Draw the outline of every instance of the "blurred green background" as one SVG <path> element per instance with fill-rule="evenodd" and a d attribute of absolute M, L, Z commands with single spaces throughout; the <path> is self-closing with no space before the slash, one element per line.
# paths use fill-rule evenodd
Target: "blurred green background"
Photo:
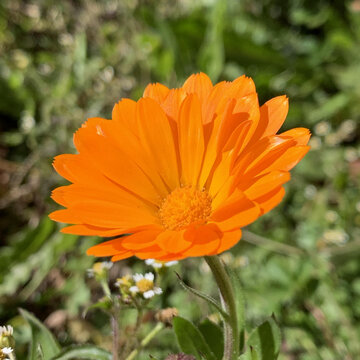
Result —
<path fill-rule="evenodd" d="M 16 308 L 23 307 L 34 313 L 51 329 L 62 344 L 92 342 L 105 347 L 109 346 L 110 330 L 105 316 L 96 311 L 83 318 L 81 310 L 100 297 L 100 288 L 85 273 L 95 259 L 85 256 L 85 250 L 98 239 L 60 234 L 58 225 L 49 221 L 46 214 L 59 207 L 49 199 L 51 190 L 64 182 L 51 167 L 52 158 L 59 153 L 74 152 L 72 133 L 90 116 L 110 117 L 113 104 L 124 96 L 138 99 L 147 83 L 159 81 L 169 86 L 179 86 L 188 75 L 200 71 L 207 72 L 213 81 L 232 80 L 243 73 L 254 78 L 261 102 L 285 93 L 290 99 L 290 110 L 284 129 L 299 126 L 311 128 L 311 151 L 293 172 L 293 179 L 287 186 L 287 196 L 280 206 L 249 227 L 262 238 L 251 236 L 222 257 L 231 265 L 239 268 L 246 295 L 249 327 L 274 313 L 281 327 L 283 342 L 280 360 L 360 359 L 360 95 L 360 1 L 255 0 L 177 0 L 35 1 L 1 0 L 0 7 L 0 326 L 9 323 L 15 325 L 18 359 L 24 359 L 30 334 Z M 181 314 L 196 322 L 209 314 L 209 309 L 181 289 L 171 270 L 163 280 L 165 296 L 153 302 L 157 307 L 176 306 Z M 175 269 L 193 286 L 216 295 L 210 275 L 202 276 L 207 270 L 201 259 L 187 259 Z M 160 358 L 177 349 L 175 338 L 167 329 L 140 358 L 147 359 L 149 353 Z M 118 262 L 111 271 L 112 280 L 130 269 L 140 271 L 150 270 L 139 259 Z M 124 315 L 123 324 L 131 323 L 131 312 Z"/>

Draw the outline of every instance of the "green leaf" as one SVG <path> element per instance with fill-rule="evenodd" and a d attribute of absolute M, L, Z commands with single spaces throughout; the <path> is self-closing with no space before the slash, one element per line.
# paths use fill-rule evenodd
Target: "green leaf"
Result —
<path fill-rule="evenodd" d="M 57 342 L 51 333 L 35 316 L 23 309 L 19 309 L 20 313 L 29 324 L 31 328 L 32 338 L 28 359 L 31 360 L 39 360 L 39 348 L 41 354 L 40 358 L 49 359 L 58 354 L 61 349 Z"/>
<path fill-rule="evenodd" d="M 203 358 L 210 360 L 215 360 L 217 359 L 206 342 L 202 334 L 198 328 L 194 324 L 187 320 L 181 317 L 175 317 L 173 320 L 173 326 L 176 337 L 180 348 L 184 353 L 193 355 L 199 360 Z"/>
<path fill-rule="evenodd" d="M 229 317 L 229 315 L 223 310 L 221 306 L 215 299 L 210 296 L 199 291 L 185 284 L 178 273 L 175 272 L 179 280 L 182 287 L 186 290 L 204 300 L 214 307 L 221 315 L 224 319 L 224 320 L 228 321 Z"/>
<path fill-rule="evenodd" d="M 105 350 L 97 347 L 93 345 L 79 345 L 77 346 L 71 346 L 65 349 L 59 354 L 51 358 L 51 360 L 62 360 L 77 359 L 81 359 L 92 360 L 90 359 L 99 360 L 112 360 L 112 354 Z"/>
<path fill-rule="evenodd" d="M 270 318 L 264 322 L 260 325 L 251 333 L 247 342 L 247 345 L 253 348 L 257 354 L 259 360 L 276 360 L 280 351 L 281 339 L 280 329 L 273 318 Z"/>
<path fill-rule="evenodd" d="M 223 355 L 224 349 L 224 345 L 223 332 L 221 328 L 216 324 L 208 319 L 205 319 L 201 324 L 200 322 L 199 329 L 200 331 L 204 337 L 212 352 L 215 354 L 216 358 L 221 359 Z"/>

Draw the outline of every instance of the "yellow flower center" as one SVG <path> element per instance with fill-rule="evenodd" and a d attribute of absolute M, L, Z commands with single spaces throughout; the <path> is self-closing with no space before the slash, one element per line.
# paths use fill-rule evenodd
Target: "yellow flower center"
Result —
<path fill-rule="evenodd" d="M 136 282 L 136 285 L 141 293 L 143 293 L 147 291 L 152 290 L 154 288 L 154 284 L 153 281 L 149 280 L 145 278 L 143 278 Z"/>
<path fill-rule="evenodd" d="M 121 286 L 126 287 L 130 287 L 132 285 L 131 283 L 132 277 L 130 275 L 126 275 L 122 277 L 117 279 L 117 283 Z"/>
<path fill-rule="evenodd" d="M 94 273 L 98 274 L 102 273 L 103 269 L 103 266 L 101 262 L 97 262 L 93 264 L 93 269 Z"/>
<path fill-rule="evenodd" d="M 161 222 L 164 227 L 169 230 L 179 230 L 191 224 L 197 223 L 198 224 L 205 223 L 211 212 L 211 199 L 209 195 L 205 190 L 201 191 L 193 188 L 191 186 L 179 187 L 173 191 L 164 199 L 159 212 Z"/>

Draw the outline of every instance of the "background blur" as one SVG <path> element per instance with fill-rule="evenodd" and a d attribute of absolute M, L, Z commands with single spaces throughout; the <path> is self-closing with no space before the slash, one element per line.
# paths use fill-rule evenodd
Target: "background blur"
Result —
<path fill-rule="evenodd" d="M 62 344 L 92 342 L 108 348 L 110 331 L 106 317 L 95 311 L 83 320 L 81 311 L 100 296 L 100 289 L 85 273 L 95 259 L 85 256 L 85 250 L 98 239 L 60 234 L 58 225 L 47 219 L 47 214 L 58 207 L 49 198 L 52 189 L 64 183 L 51 167 L 52 158 L 59 153 L 74 152 L 72 133 L 90 116 L 110 117 L 113 104 L 124 96 L 138 99 L 147 83 L 159 81 L 169 86 L 179 86 L 192 72 L 205 71 L 214 81 L 231 80 L 244 73 L 254 79 L 262 103 L 274 96 L 286 94 L 290 97 L 290 111 L 284 128 L 302 126 L 310 128 L 313 134 L 311 151 L 292 173 L 294 178 L 287 186 L 287 196 L 281 205 L 251 226 L 250 230 L 264 238 L 250 237 L 222 257 L 241 270 L 241 276 L 246 293 L 249 324 L 255 324 L 274 313 L 282 329 L 283 339 L 281 359 L 359 359 L 360 349 L 360 69 L 360 1 L 261 0 L 198 0 L 51 1 L 1 0 L 0 8 L 0 325 L 10 323 L 16 327 L 18 359 L 24 359 L 30 332 L 16 309 L 21 306 L 33 312 L 54 332 Z M 164 280 L 165 296 L 154 301 L 158 307 L 175 306 L 182 315 L 196 322 L 210 312 L 203 303 L 193 297 L 191 303 L 171 270 Z M 211 277 L 202 275 L 207 269 L 200 259 L 187 259 L 175 268 L 188 283 L 207 292 L 215 291 Z M 148 360 L 148 352 L 160 359 L 178 348 L 171 331 L 165 331 L 141 357 Z M 111 271 L 112 280 L 125 272 L 150 270 L 139 259 L 118 262 Z M 131 312 L 124 314 L 123 325 L 131 320 Z"/>

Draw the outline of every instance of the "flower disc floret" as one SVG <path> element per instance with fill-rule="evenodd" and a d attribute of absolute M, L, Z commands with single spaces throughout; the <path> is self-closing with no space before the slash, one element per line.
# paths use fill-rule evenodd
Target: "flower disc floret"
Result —
<path fill-rule="evenodd" d="M 190 186 L 183 186 L 185 187 L 180 187 L 171 192 L 165 199 L 162 204 L 159 213 L 161 222 L 164 227 L 169 230 L 180 230 L 192 224 L 205 224 L 211 213 L 211 199 L 208 193 L 204 190 L 197 190 Z"/>

